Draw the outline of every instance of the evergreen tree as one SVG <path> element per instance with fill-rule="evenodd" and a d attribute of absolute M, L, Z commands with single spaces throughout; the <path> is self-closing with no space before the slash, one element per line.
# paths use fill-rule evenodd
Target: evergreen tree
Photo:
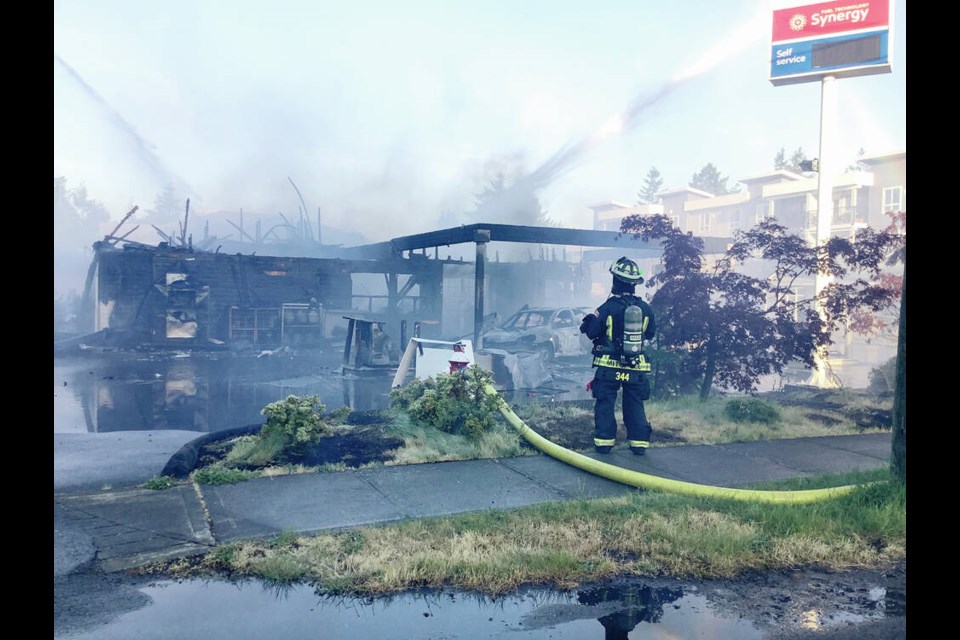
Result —
<path fill-rule="evenodd" d="M 663 189 L 663 181 L 660 172 L 653 166 L 648 172 L 645 178 L 643 189 L 638 194 L 638 200 L 637 204 L 651 204 L 660 202 L 660 198 L 656 194 Z"/>
<path fill-rule="evenodd" d="M 801 146 L 799 147 L 791 155 L 789 163 L 786 168 L 789 171 L 796 173 L 804 173 L 800 166 L 800 162 L 806 160 L 806 155 Z"/>
<path fill-rule="evenodd" d="M 146 222 L 156 225 L 162 228 L 165 226 L 176 225 L 183 217 L 186 210 L 186 198 L 181 198 L 176 192 L 172 184 L 168 184 L 161 193 L 157 195 L 152 209 L 147 210 Z M 163 229 L 168 233 L 171 229 Z"/>
<path fill-rule="evenodd" d="M 69 196 L 74 208 L 79 216 L 90 225 L 94 227 L 100 223 L 109 220 L 110 216 L 103 204 L 96 200 L 90 198 L 85 184 L 81 184 L 70 191 Z"/>
<path fill-rule="evenodd" d="M 785 151 L 783 147 L 781 147 L 774 159 L 774 170 L 783 170 L 787 168 L 787 162 L 785 156 Z"/>
<path fill-rule="evenodd" d="M 477 205 L 473 218 L 478 221 L 538 226 L 551 224 L 536 195 L 521 179 L 508 187 L 504 173 L 498 172 L 483 191 L 476 195 Z"/>
<path fill-rule="evenodd" d="M 463 215 L 452 210 L 444 208 L 439 214 L 437 224 L 439 228 L 450 228 L 462 225 L 463 224 Z"/>
<path fill-rule="evenodd" d="M 847 168 L 848 171 L 869 171 L 869 166 L 862 161 L 862 159 L 865 154 L 865 149 L 860 148 L 857 154 L 857 159 L 854 163 L 850 164 Z"/>
<path fill-rule="evenodd" d="M 100 224 L 110 220 L 109 213 L 103 204 L 90 197 L 85 184 L 83 184 L 68 190 L 66 177 L 54 177 L 54 224 L 55 244 L 60 238 L 69 244 L 78 243 L 82 246 L 86 246 L 97 240 L 100 233 Z"/>
<path fill-rule="evenodd" d="M 722 195 L 730 193 L 735 193 L 739 191 L 739 187 L 728 189 L 727 184 L 728 178 L 721 175 L 718 169 L 711 163 L 707 163 L 702 169 L 693 175 L 689 186 L 705 191 L 714 195 Z"/>

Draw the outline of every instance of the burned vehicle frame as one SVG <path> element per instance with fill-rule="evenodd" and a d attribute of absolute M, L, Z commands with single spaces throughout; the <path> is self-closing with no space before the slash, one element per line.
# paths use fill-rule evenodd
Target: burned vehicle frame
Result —
<path fill-rule="evenodd" d="M 525 305 L 504 322 L 495 328 L 483 334 L 483 348 L 498 349 L 510 352 L 538 352 L 544 359 L 551 360 L 557 357 L 581 356 L 590 353 L 592 344 L 579 330 L 580 320 L 590 310 L 583 307 L 532 307 Z"/>

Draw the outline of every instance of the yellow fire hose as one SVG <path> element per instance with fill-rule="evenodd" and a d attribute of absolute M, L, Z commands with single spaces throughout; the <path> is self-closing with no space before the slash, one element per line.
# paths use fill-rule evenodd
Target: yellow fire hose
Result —
<path fill-rule="evenodd" d="M 541 451 L 557 459 L 602 477 L 635 487 L 684 495 L 781 504 L 796 504 L 816 502 L 848 494 L 859 486 L 853 485 L 811 490 L 777 491 L 751 490 L 717 487 L 667 479 L 642 473 L 600 461 L 562 447 L 548 440 L 534 431 L 517 416 L 489 383 L 485 388 L 486 393 L 498 399 L 500 412 L 522 437 Z"/>

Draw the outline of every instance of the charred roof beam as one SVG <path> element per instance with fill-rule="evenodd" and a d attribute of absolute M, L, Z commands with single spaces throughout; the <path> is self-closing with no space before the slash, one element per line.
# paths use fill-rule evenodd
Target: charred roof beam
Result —
<path fill-rule="evenodd" d="M 615 247 L 646 253 L 648 257 L 659 257 L 662 252 L 661 243 L 644 240 L 617 232 L 556 227 L 545 227 L 499 224 L 477 223 L 469 225 L 395 238 L 388 243 L 394 252 L 399 252 L 474 242 L 507 242 L 595 247 Z M 716 248 L 721 252 L 726 249 L 729 238 L 704 238 L 705 250 L 709 253 Z M 485 239 L 478 239 L 478 232 L 486 232 Z"/>

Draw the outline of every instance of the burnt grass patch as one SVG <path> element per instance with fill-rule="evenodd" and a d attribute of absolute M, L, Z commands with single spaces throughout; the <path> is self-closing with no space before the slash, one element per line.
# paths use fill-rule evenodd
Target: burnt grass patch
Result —
<path fill-rule="evenodd" d="M 841 419 L 834 416 L 816 412 L 804 412 L 804 417 L 809 420 L 829 427 L 835 426 L 841 423 Z"/>
<path fill-rule="evenodd" d="M 558 445 L 574 451 L 592 451 L 594 446 L 593 438 L 594 434 L 594 425 L 592 411 L 593 403 L 585 404 L 581 401 L 571 401 L 570 405 L 589 409 L 589 414 L 566 416 L 560 415 L 552 417 L 548 420 L 542 420 L 527 422 L 529 427 L 545 438 Z M 654 425 L 652 436 L 652 441 L 663 444 L 681 444 L 686 442 L 686 438 L 667 430 L 660 430 Z M 617 438 L 619 442 L 625 442 L 628 437 L 619 417 Z M 528 446 L 533 449 L 533 444 Z"/>
<path fill-rule="evenodd" d="M 324 437 L 315 445 L 304 451 L 297 462 L 309 466 L 318 466 L 326 464 L 343 464 L 349 467 L 357 467 L 372 463 L 382 463 L 393 459 L 393 452 L 403 446 L 404 442 L 401 438 L 390 436 L 385 433 L 385 425 L 367 425 L 365 427 L 347 432 L 337 433 Z"/>
<path fill-rule="evenodd" d="M 333 434 L 324 437 L 317 443 L 295 454 L 289 455 L 276 463 L 315 466 L 339 464 L 356 469 L 368 464 L 389 462 L 404 444 L 402 439 L 389 434 L 390 418 L 386 411 L 351 411 Z M 803 407 L 807 419 L 831 427 L 850 420 L 861 430 L 890 429 L 892 424 L 892 409 L 882 408 L 883 401 L 868 394 L 846 390 L 809 390 L 804 387 L 760 394 L 781 405 Z M 545 438 L 565 448 L 576 451 L 590 451 L 593 447 L 593 414 L 565 415 L 559 414 L 527 424 Z M 225 432 L 223 439 L 209 439 L 198 447 L 196 468 L 208 466 L 224 459 L 238 434 Z M 680 434 L 654 427 L 652 440 L 659 444 L 682 444 L 687 441 Z M 618 425 L 618 440 L 623 441 L 627 438 L 623 425 Z M 572 401 L 571 406 L 592 407 L 592 403 Z M 523 448 L 534 448 L 528 442 L 522 441 Z"/>
<path fill-rule="evenodd" d="M 307 466 L 319 466 L 329 464 L 342 464 L 348 467 L 359 467 L 372 463 L 383 463 L 393 459 L 393 453 L 405 444 L 403 440 L 386 434 L 386 424 L 369 424 L 349 431 L 339 431 L 324 437 L 318 442 L 297 453 L 284 456 L 276 461 L 277 465 L 300 464 Z M 233 444 L 235 437 L 205 443 L 200 449 L 197 458 L 197 468 L 208 466 L 225 459 Z M 240 468 L 250 470 L 254 468 L 241 464 Z"/>
<path fill-rule="evenodd" d="M 762 394 L 767 398 L 784 406 L 793 406 L 808 410 L 803 414 L 806 418 L 829 427 L 838 425 L 843 421 L 849 421 L 862 431 L 874 429 L 890 429 L 892 425 L 892 409 L 890 400 L 862 391 L 856 391 L 844 389 L 832 390 L 811 389 L 799 387 L 788 387 L 781 391 Z"/>

